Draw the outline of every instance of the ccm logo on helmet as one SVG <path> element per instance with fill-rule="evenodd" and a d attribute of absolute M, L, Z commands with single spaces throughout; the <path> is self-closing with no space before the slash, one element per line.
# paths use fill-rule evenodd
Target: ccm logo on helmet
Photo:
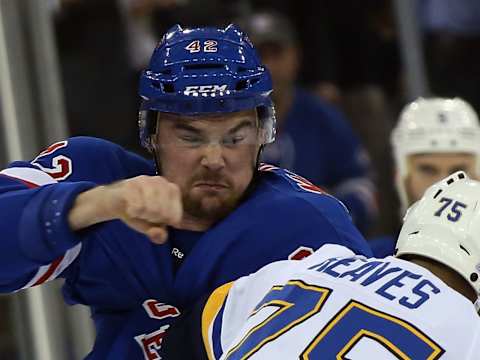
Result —
<path fill-rule="evenodd" d="M 227 85 L 218 85 L 214 84 L 216 85 L 204 85 L 190 86 L 186 86 L 185 91 L 184 89 L 184 94 L 188 96 L 197 93 L 211 93 L 222 92 L 226 90 L 227 89 Z"/>

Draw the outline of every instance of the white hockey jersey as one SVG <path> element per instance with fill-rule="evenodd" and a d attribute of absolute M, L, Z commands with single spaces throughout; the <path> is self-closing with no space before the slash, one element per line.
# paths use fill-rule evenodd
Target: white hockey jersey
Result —
<path fill-rule="evenodd" d="M 270 264 L 250 276 L 241 278 L 218 289 L 209 298 L 202 314 L 202 336 L 210 359 L 326 359 L 375 360 L 406 359 L 422 360 L 447 359 L 455 360 L 480 359 L 480 321 L 473 304 L 465 297 L 452 289 L 426 269 L 412 263 L 392 257 L 379 259 L 356 256 L 347 248 L 337 245 L 325 245 L 303 261 L 281 261 Z"/>

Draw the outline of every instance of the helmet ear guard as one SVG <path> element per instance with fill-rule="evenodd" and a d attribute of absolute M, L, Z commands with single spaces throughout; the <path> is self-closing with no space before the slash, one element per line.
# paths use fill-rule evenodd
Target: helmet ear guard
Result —
<path fill-rule="evenodd" d="M 395 253 L 396 257 L 415 255 L 431 259 L 448 267 L 455 271 L 460 275 L 470 284 L 477 294 L 480 294 L 480 182 L 472 180 L 463 172 L 459 171 L 431 186 L 425 193 L 421 200 L 410 207 L 405 216 L 403 225 L 397 243 Z"/>
<path fill-rule="evenodd" d="M 264 132 L 262 139 L 262 145 L 266 145 L 275 141 L 276 133 L 276 128 L 275 124 L 276 124 L 275 110 L 272 104 L 271 106 L 260 106 L 256 108 L 258 118 L 259 122 L 259 126 Z"/>
<path fill-rule="evenodd" d="M 150 152 L 154 150 L 151 138 L 156 132 L 157 118 L 158 112 L 153 110 L 140 110 L 138 114 L 138 124 L 140 136 L 141 144 L 144 147 Z"/>

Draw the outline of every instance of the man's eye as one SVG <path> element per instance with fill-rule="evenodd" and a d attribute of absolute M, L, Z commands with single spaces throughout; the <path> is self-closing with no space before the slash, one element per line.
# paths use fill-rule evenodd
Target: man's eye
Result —
<path fill-rule="evenodd" d="M 438 172 L 439 171 L 435 168 L 431 166 L 425 165 L 420 165 L 418 168 L 418 170 L 422 173 L 426 175 L 433 176 L 437 174 Z"/>
<path fill-rule="evenodd" d="M 245 139 L 245 136 L 241 135 L 235 135 L 233 136 L 229 136 L 223 139 L 223 144 L 228 146 L 229 145 L 235 145 L 241 142 Z"/>
<path fill-rule="evenodd" d="M 183 135 L 179 136 L 179 139 L 184 142 L 192 144 L 196 144 L 201 143 L 202 139 L 200 137 L 192 135 Z"/>

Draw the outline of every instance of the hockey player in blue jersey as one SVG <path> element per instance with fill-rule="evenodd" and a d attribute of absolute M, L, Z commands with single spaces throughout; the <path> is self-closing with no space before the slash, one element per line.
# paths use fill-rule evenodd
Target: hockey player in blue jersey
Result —
<path fill-rule="evenodd" d="M 256 270 L 270 261 L 306 256 L 326 242 L 341 244 L 360 254 L 370 255 L 369 247 L 350 221 L 347 211 L 340 202 L 293 173 L 268 165 L 258 166 L 258 156 L 263 146 L 273 141 L 275 134 L 274 108 L 270 98 L 271 82 L 268 72 L 261 64 L 249 39 L 232 25 L 224 29 L 206 28 L 184 30 L 177 25 L 167 33 L 154 52 L 148 69 L 142 73 L 140 85 L 141 104 L 139 124 L 142 144 L 150 150 L 155 161 L 148 161 L 104 140 L 85 137 L 72 138 L 52 145 L 31 161 L 17 161 L 0 173 L 0 230 L 3 236 L 0 245 L 0 291 L 6 293 L 41 284 L 59 277 L 65 278 L 64 295 L 66 303 L 80 303 L 90 306 L 97 331 L 97 339 L 89 359 L 158 358 L 163 335 L 182 309 L 219 285 Z M 142 303 L 156 322 L 152 325 L 129 328 L 128 323 Z M 130 329 L 131 337 L 118 337 Z"/>

